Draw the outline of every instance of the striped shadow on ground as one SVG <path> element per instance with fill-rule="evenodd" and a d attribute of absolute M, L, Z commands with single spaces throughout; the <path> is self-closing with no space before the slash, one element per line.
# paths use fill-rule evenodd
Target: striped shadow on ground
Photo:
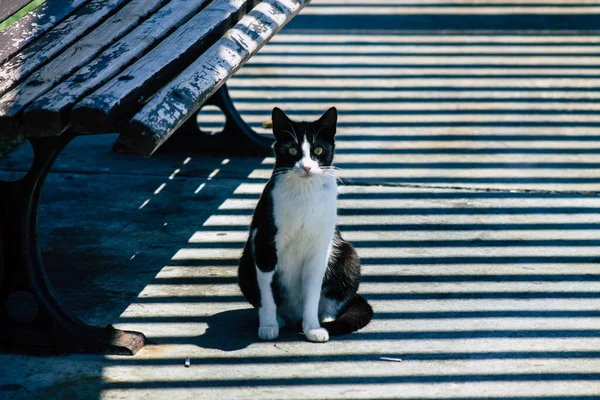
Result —
<path fill-rule="evenodd" d="M 298 333 L 286 330 L 276 342 L 261 342 L 256 339 L 257 317 L 237 289 L 236 269 L 252 212 L 275 161 L 267 157 L 196 232 L 122 315 L 119 327 L 144 330 L 155 345 L 134 359 L 110 357 L 104 370 L 107 397 L 124 394 L 218 398 L 333 398 L 576 399 L 597 398 L 600 392 L 600 180 L 598 105 L 600 74 L 600 37 L 596 32 L 567 30 L 578 22 L 587 30 L 598 12 L 596 2 L 576 1 L 403 1 L 359 1 L 315 0 L 305 13 L 261 51 L 229 83 L 230 91 L 245 119 L 261 134 L 273 106 L 282 107 L 296 118 L 313 119 L 333 104 L 341 111 L 336 160 L 341 180 L 338 223 L 344 237 L 355 244 L 364 264 L 360 291 L 375 308 L 375 320 L 363 330 L 320 345 L 308 343 Z M 218 112 L 200 112 L 200 125 L 212 130 L 218 126 Z M 502 24 L 521 23 L 500 31 L 497 14 L 512 15 Z M 479 15 L 488 15 L 479 25 L 467 26 Z M 522 27 L 556 30 L 552 32 L 521 31 Z M 193 360 L 190 369 L 180 365 L 187 356 Z M 434 19 L 441 25 L 413 26 Z M 381 357 L 398 357 L 402 362 L 383 361 Z M 382 24 L 366 26 L 381 17 Z"/>
<path fill-rule="evenodd" d="M 490 398 L 505 396 L 555 396 L 561 398 L 595 396 L 599 375 L 600 277 L 598 270 L 600 243 L 600 198 L 592 195 L 561 195 L 379 186 L 341 186 L 339 226 L 345 237 L 356 245 L 364 265 L 360 292 L 372 303 L 376 313 L 374 321 L 363 331 L 334 339 L 323 347 L 308 343 L 296 332 L 287 331 L 274 343 L 256 341 L 257 316 L 240 295 L 236 280 L 237 258 L 246 239 L 248 222 L 263 186 L 262 179 L 248 179 L 192 237 L 122 315 L 121 327 L 143 330 L 161 348 L 168 349 L 168 357 L 143 356 L 133 360 L 114 359 L 105 369 L 105 378 L 136 372 L 131 382 L 108 384 L 108 393 L 133 390 L 137 393 L 190 390 L 213 396 L 251 397 L 271 393 L 274 397 L 310 393 L 342 398 L 344 392 L 374 397 L 403 393 L 409 398 L 437 397 L 451 389 L 464 398 L 476 397 L 483 389 Z M 193 358 L 194 372 L 182 371 L 177 360 L 185 355 Z M 402 358 L 401 364 L 380 361 L 383 356 Z M 543 220 L 530 210 L 544 208 Z M 344 217 L 344 210 L 354 210 L 351 217 Z"/>
<path fill-rule="evenodd" d="M 279 106 L 298 119 L 313 119 L 333 104 L 340 110 L 337 161 L 339 175 L 348 184 L 381 183 L 454 187 L 597 191 L 600 187 L 600 173 L 596 161 L 600 153 L 600 129 L 597 104 L 600 71 L 599 40 L 596 34 L 555 34 L 537 36 L 531 33 L 456 34 L 340 34 L 336 35 L 281 33 L 229 82 L 232 96 L 247 121 L 260 133 L 269 133 L 262 126 L 273 106 Z M 213 130 L 218 122 L 218 113 L 200 112 L 201 125 Z M 266 160 L 264 171 L 257 171 L 253 177 L 267 177 L 273 160 Z M 315 11 L 339 7 L 327 3 L 311 9 Z M 566 8 L 565 4 L 547 2 L 551 7 Z M 501 7 L 509 8 L 515 2 L 499 2 Z M 542 3 L 532 2 L 526 6 L 533 10 Z M 576 9 L 585 3 L 568 3 Z M 404 7 L 403 2 L 390 2 L 398 6 Z"/>

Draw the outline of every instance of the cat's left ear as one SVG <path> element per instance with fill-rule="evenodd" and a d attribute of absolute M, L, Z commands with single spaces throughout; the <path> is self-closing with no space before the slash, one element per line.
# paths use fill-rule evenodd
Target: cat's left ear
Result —
<path fill-rule="evenodd" d="M 294 129 L 293 126 L 293 122 L 279 107 L 275 107 L 272 112 L 272 121 L 273 133 L 277 141 L 281 141 L 293 139 L 292 133 L 287 133 L 291 130 L 293 133 Z"/>
<path fill-rule="evenodd" d="M 316 121 L 313 124 L 318 131 L 320 131 L 319 136 L 325 134 L 330 137 L 333 138 L 336 132 L 337 118 L 337 109 L 334 107 L 332 107 L 328 110 Z"/>

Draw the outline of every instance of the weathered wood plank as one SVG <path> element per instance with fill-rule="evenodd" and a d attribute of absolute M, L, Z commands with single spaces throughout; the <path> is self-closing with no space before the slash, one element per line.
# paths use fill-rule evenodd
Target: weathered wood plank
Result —
<path fill-rule="evenodd" d="M 102 49 L 111 44 L 138 25 L 139 21 L 156 10 L 165 0 L 132 0 L 82 39 L 72 45 L 54 59 L 35 72 L 31 76 L 0 98 L 0 136 L 7 136 L 22 132 L 20 119 L 22 110 L 35 99 L 50 89 L 62 79 L 94 58 Z"/>
<path fill-rule="evenodd" d="M 58 135 L 70 126 L 70 110 L 77 101 L 107 81 L 129 64 L 136 60 L 157 42 L 162 39 L 176 27 L 180 26 L 197 12 L 209 0 L 172 0 L 139 26 L 112 45 L 93 60 L 57 86 L 36 100 L 25 110 L 23 120 L 27 136 L 41 136 Z"/>
<path fill-rule="evenodd" d="M 47 1 L 27 14 L 17 22 L 1 32 L 0 33 L 0 63 L 4 62 L 22 49 L 27 45 L 59 23 L 66 17 L 89 0 L 55 0 L 53 1 Z"/>
<path fill-rule="evenodd" d="M 33 0 L 13 0 L 9 2 L 0 2 L 0 23 L 15 13 L 20 10 Z"/>
<path fill-rule="evenodd" d="M 142 102 L 148 98 L 197 58 L 228 29 L 239 20 L 246 11 L 247 0 L 215 0 L 204 9 L 134 64 L 127 68 L 105 85 L 75 105 L 71 115 L 72 128 L 79 133 L 100 133 L 114 131 L 118 123 L 131 117 L 139 108 Z"/>
<path fill-rule="evenodd" d="M 0 68 L 0 94 L 4 94 L 19 82 L 23 80 L 35 70 L 52 58 L 65 48 L 80 38 L 95 27 L 108 15 L 126 0 L 92 0 L 45 34 L 38 40 L 3 64 Z"/>
<path fill-rule="evenodd" d="M 306 5 L 309 1 L 283 0 L 265 0 L 258 5 L 189 67 L 160 91 L 133 117 L 121 135 L 121 139 L 134 150 L 145 156 L 152 154 L 171 134 L 199 109 L 202 104 L 236 71 L 293 17 Z"/>

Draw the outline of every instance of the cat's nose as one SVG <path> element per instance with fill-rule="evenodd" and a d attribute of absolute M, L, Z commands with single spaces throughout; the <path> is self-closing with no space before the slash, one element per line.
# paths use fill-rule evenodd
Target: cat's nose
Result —
<path fill-rule="evenodd" d="M 303 166 L 303 168 L 306 172 L 308 174 L 311 170 L 311 166 Z"/>

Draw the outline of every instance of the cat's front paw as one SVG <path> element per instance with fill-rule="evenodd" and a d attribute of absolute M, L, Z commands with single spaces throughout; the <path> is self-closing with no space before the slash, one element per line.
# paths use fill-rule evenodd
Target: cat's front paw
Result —
<path fill-rule="evenodd" d="M 312 342 L 316 342 L 321 343 L 326 342 L 329 340 L 329 336 L 328 331 L 324 328 L 320 328 L 316 329 L 311 329 L 304 332 L 307 339 Z"/>
<path fill-rule="evenodd" d="M 267 326 L 263 326 L 259 327 L 258 334 L 259 338 L 263 340 L 272 340 L 277 338 L 279 334 L 279 327 L 277 326 L 269 325 Z"/>

